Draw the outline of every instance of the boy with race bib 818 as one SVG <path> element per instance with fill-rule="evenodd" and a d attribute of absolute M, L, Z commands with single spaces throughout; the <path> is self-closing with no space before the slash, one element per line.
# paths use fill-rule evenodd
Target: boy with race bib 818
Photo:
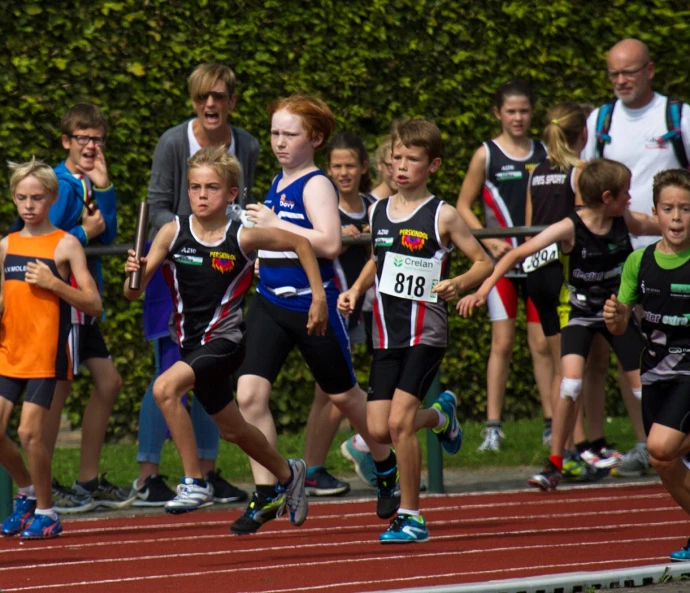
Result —
<path fill-rule="evenodd" d="M 420 405 L 440 366 L 448 343 L 447 301 L 454 299 L 463 291 L 476 285 L 488 276 L 493 268 L 490 260 L 456 210 L 430 194 L 427 188 L 428 178 L 440 167 L 442 143 L 440 132 L 432 122 L 413 118 L 394 127 L 392 146 L 393 178 L 399 188 L 397 194 L 373 204 L 370 210 L 370 226 L 373 243 L 373 256 L 351 288 L 340 295 L 338 305 L 342 313 L 351 314 L 358 299 L 375 281 L 377 289 L 374 304 L 373 343 L 374 349 L 367 404 L 367 420 L 370 433 L 380 443 L 393 443 L 399 468 L 401 497 L 399 512 L 379 539 L 383 543 L 407 543 L 425 541 L 430 537 L 426 523 L 419 510 L 421 459 L 416 431 L 422 428 L 433 428 L 448 453 L 457 453 L 463 440 L 456 416 L 456 398 L 450 391 L 443 392 L 429 409 L 420 410 Z M 454 244 L 461 249 L 473 263 L 468 271 L 452 279 L 448 278 L 450 252 Z M 394 468 L 395 459 L 393 453 L 389 459 L 375 462 L 377 475 L 384 474 Z"/>

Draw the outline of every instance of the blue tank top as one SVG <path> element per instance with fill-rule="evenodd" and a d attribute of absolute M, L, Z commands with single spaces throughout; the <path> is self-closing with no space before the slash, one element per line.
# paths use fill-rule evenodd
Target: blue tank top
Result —
<path fill-rule="evenodd" d="M 259 250 L 258 255 L 260 262 L 258 292 L 271 302 L 279 306 L 298 311 L 308 311 L 311 304 L 311 290 L 307 276 L 295 252 Z M 313 226 L 307 215 L 303 198 L 304 187 L 311 178 L 326 173 L 317 169 L 297 179 L 280 191 L 276 190 L 283 177 L 282 172 L 277 175 L 264 201 L 265 206 L 274 210 L 278 217 L 306 229 L 312 229 Z M 337 300 L 338 290 L 333 281 L 334 269 L 332 260 L 324 258 L 317 258 L 328 301 Z"/>

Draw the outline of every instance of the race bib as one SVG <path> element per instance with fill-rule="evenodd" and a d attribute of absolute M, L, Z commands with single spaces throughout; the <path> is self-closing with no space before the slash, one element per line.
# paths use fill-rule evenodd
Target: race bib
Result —
<path fill-rule="evenodd" d="M 556 243 L 554 243 L 529 256 L 522 264 L 522 268 L 525 273 L 531 272 L 549 263 L 558 259 L 558 247 Z"/>
<path fill-rule="evenodd" d="M 432 292 L 433 287 L 439 282 L 441 275 L 441 261 L 437 260 L 398 254 L 387 252 L 385 256 L 383 268 L 377 289 L 382 293 L 406 299 L 436 303 L 438 299 L 438 294 Z"/>

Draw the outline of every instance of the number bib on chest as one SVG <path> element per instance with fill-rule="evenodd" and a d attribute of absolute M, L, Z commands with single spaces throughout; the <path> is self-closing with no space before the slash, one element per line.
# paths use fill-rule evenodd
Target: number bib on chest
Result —
<path fill-rule="evenodd" d="M 531 272 L 558 259 L 558 247 L 556 243 L 554 243 L 529 256 L 522 264 L 522 268 L 525 273 Z"/>
<path fill-rule="evenodd" d="M 439 282 L 441 275 L 441 261 L 386 252 L 383 268 L 377 289 L 382 293 L 411 300 L 418 300 L 435 303 L 438 301 L 438 295 L 432 292 L 433 287 Z"/>

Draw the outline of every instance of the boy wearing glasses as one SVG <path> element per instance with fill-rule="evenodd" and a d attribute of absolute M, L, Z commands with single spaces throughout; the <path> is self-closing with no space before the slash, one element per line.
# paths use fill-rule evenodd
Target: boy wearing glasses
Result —
<path fill-rule="evenodd" d="M 66 112 L 61 121 L 61 143 L 67 152 L 65 160 L 54 169 L 59 182 L 57 202 L 50 209 L 50 220 L 57 227 L 76 237 L 83 246 L 111 244 L 117 232 L 116 193 L 110 180 L 103 150 L 106 142 L 107 122 L 99 107 L 89 103 L 78 103 Z M 98 472 L 100 456 L 111 411 L 123 381 L 113 362 L 100 330 L 98 319 L 72 307 L 72 328 L 69 341 L 74 374 L 82 364 L 91 372 L 94 385 L 84 412 L 82 423 L 82 443 L 79 475 L 70 490 L 54 483 L 53 491 L 55 508 L 58 512 L 69 513 L 83 512 L 97 507 L 122 508 L 130 504 L 134 498 L 130 488 L 120 488 L 110 483 Z M 59 428 L 60 414 L 70 390 L 69 381 L 58 381 L 48 423 L 49 442 L 53 448 Z M 101 293 L 103 288 L 100 257 L 87 257 L 87 266 Z"/>
<path fill-rule="evenodd" d="M 252 189 L 259 150 L 259 142 L 247 132 L 228 123 L 228 119 L 236 104 L 235 75 L 231 68 L 220 64 L 205 63 L 196 67 L 188 79 L 188 90 L 195 116 L 165 131 L 160 138 L 154 152 L 147 198 L 153 235 L 177 216 L 184 220 L 191 215 L 187 177 L 187 160 L 202 148 L 223 145 L 229 154 L 236 157 L 241 166 L 237 201 L 243 208 L 247 202 L 253 202 Z M 158 473 L 162 447 L 166 437 L 166 423 L 153 398 L 153 385 L 156 378 L 180 359 L 180 348 L 169 336 L 168 321 L 172 312 L 172 301 L 161 272 L 157 270 L 147 287 L 144 299 L 144 335 L 153 342 L 155 365 L 154 376 L 144 396 L 140 410 L 137 461 L 140 465 L 140 473 L 134 484 L 138 496 L 133 506 L 163 506 L 176 495 Z M 219 429 L 195 398 L 191 406 L 191 415 L 202 475 L 212 488 L 214 502 L 223 503 L 242 501 L 248 498 L 248 494 L 225 480 L 215 468 L 219 444 Z"/>

